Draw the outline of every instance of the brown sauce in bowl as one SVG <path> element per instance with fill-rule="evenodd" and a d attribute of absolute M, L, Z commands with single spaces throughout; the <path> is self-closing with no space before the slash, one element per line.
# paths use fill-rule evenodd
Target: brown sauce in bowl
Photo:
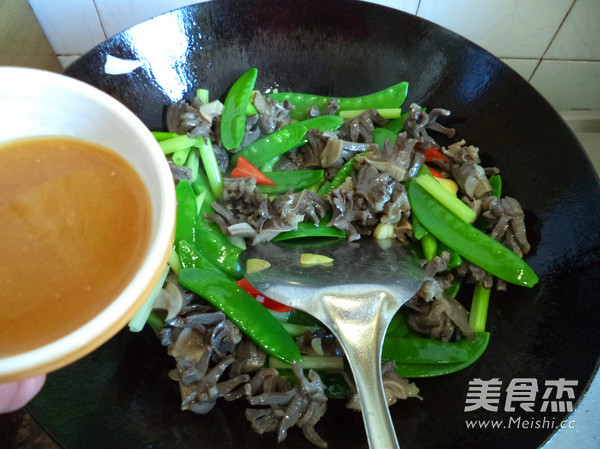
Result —
<path fill-rule="evenodd" d="M 51 137 L 16 141 L 0 146 L 0 358 L 33 349 L 54 341 L 80 327 L 99 313 L 118 296 L 135 275 L 146 253 L 152 226 L 151 205 L 147 189 L 136 172 L 121 156 L 102 146 L 70 138 Z"/>

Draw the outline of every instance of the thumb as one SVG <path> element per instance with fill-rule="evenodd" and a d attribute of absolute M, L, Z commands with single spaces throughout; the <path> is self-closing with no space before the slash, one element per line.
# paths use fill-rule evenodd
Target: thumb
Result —
<path fill-rule="evenodd" d="M 27 404 L 41 389 L 46 379 L 46 375 L 41 375 L 36 377 L 10 383 L 0 384 L 0 413 L 8 413 L 19 409 Z"/>

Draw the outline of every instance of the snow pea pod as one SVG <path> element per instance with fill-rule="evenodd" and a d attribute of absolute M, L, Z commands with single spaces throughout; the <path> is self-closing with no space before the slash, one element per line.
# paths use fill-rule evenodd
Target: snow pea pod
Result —
<path fill-rule="evenodd" d="M 295 106 L 295 110 L 291 114 L 292 118 L 299 120 L 305 119 L 307 115 L 307 110 L 313 106 L 317 106 L 321 111 L 325 108 L 330 100 L 337 100 L 341 110 L 355 110 L 393 108 L 399 108 L 405 100 L 408 92 L 408 82 L 401 82 L 380 91 L 362 96 L 354 97 L 339 97 L 315 95 L 303 93 L 284 92 L 272 93 L 269 97 L 280 102 L 288 101 Z"/>
<path fill-rule="evenodd" d="M 408 324 L 406 316 L 401 308 L 395 315 L 390 323 L 386 332 L 386 337 L 407 337 L 413 332 L 410 328 Z"/>
<path fill-rule="evenodd" d="M 397 363 L 404 364 L 431 364 L 436 365 L 441 364 L 465 362 L 469 357 L 467 350 L 461 345 L 432 339 L 419 336 L 399 337 L 386 336 L 382 350 L 382 359 L 396 360 Z"/>
<path fill-rule="evenodd" d="M 331 181 L 326 183 L 319 189 L 318 194 L 321 196 L 328 194 L 333 190 L 338 188 L 345 182 L 347 177 L 351 176 L 354 170 L 354 166 L 356 157 L 356 155 L 352 157 L 352 158 L 345 162 L 335 175 Z"/>
<path fill-rule="evenodd" d="M 234 155 L 232 159 L 232 165 L 234 167 L 240 155 L 256 167 L 261 168 L 283 154 L 305 143 L 306 141 L 306 134 L 309 129 L 317 129 L 320 131 L 325 131 L 338 129 L 343 123 L 343 118 L 336 116 L 321 116 L 291 124 L 267 136 L 261 138 L 249 145 L 245 147 Z"/>
<path fill-rule="evenodd" d="M 397 134 L 404 130 L 404 122 L 409 113 L 410 112 L 407 112 L 402 114 L 399 118 L 394 119 L 388 122 L 383 128 L 387 130 L 389 130 Z"/>
<path fill-rule="evenodd" d="M 460 255 L 497 277 L 514 284 L 522 286 L 532 287 L 539 281 L 538 277 L 527 263 L 505 246 L 490 237 L 475 227 L 461 220 L 430 195 L 417 182 L 411 182 L 408 191 L 409 201 L 413 212 L 426 229 L 437 238 Z"/>
<path fill-rule="evenodd" d="M 448 343 L 438 342 L 441 344 L 454 345 L 467 352 L 467 359 L 463 361 L 450 363 L 396 363 L 396 372 L 400 375 L 407 378 L 417 378 L 432 377 L 444 375 L 459 371 L 473 364 L 484 352 L 489 342 L 490 334 L 487 332 L 478 332 L 475 339 L 471 340 L 465 338 L 457 342 Z"/>
<path fill-rule="evenodd" d="M 414 237 L 419 240 L 421 240 L 424 236 L 428 234 L 428 232 L 419 221 L 414 214 L 412 215 L 413 231 Z"/>
<path fill-rule="evenodd" d="M 501 198 L 502 190 L 502 178 L 498 175 L 493 175 L 489 177 L 489 182 L 492 187 L 491 195 L 492 193 L 492 195 L 498 197 L 496 198 Z"/>
<path fill-rule="evenodd" d="M 301 361 L 302 357 L 294 340 L 268 310 L 264 307 L 249 294 L 230 279 L 213 271 L 196 268 L 183 268 L 179 275 L 179 283 L 205 299 L 220 310 L 245 333 L 268 353 L 290 364 L 296 361 Z"/>
<path fill-rule="evenodd" d="M 175 189 L 177 203 L 176 216 L 175 244 L 184 239 L 192 244 L 195 240 L 197 211 L 196 198 L 194 191 L 190 183 L 186 180 L 182 180 L 177 185 Z"/>
<path fill-rule="evenodd" d="M 462 286 L 464 278 L 460 277 L 455 277 L 452 282 L 450 287 L 449 287 L 443 292 L 447 295 L 455 299 Z"/>
<path fill-rule="evenodd" d="M 202 216 L 198 216 L 196 227 L 195 242 L 194 247 L 209 260 L 225 273 L 235 279 L 241 279 L 243 275 L 238 262 L 239 254 L 243 251 L 238 246 L 233 245 L 221 231 L 216 223 L 206 221 Z"/>
<path fill-rule="evenodd" d="M 476 338 L 472 340 L 466 338 L 456 342 L 443 342 L 439 340 L 431 340 L 411 330 L 408 324 L 406 313 L 400 310 L 394 317 L 386 333 L 383 348 L 382 358 L 396 360 L 397 372 L 405 377 L 432 377 L 457 371 L 466 367 L 473 363 L 479 358 L 486 348 L 489 340 L 489 335 L 485 332 L 476 332 Z"/>
<path fill-rule="evenodd" d="M 438 248 L 438 255 L 445 251 L 450 254 L 448 265 L 448 269 L 453 269 L 458 267 L 462 265 L 462 260 L 460 256 L 457 252 L 452 250 L 443 243 L 439 241 Z"/>
<path fill-rule="evenodd" d="M 282 241 L 297 238 L 318 237 L 341 238 L 346 237 L 346 233 L 341 229 L 327 225 L 331 217 L 326 217 L 321 220 L 318 226 L 311 222 L 299 222 L 297 229 L 292 230 L 280 233 L 272 240 L 277 241 Z"/>
<path fill-rule="evenodd" d="M 257 68 L 252 68 L 246 72 L 236 80 L 230 89 L 224 102 L 221 123 L 221 140 L 224 147 L 229 150 L 237 148 L 241 145 L 246 129 L 246 113 L 250 99 L 257 77 Z"/>
<path fill-rule="evenodd" d="M 436 238 L 432 234 L 428 233 L 420 239 L 422 246 L 424 255 L 426 260 L 431 261 L 435 256 L 437 252 L 438 242 Z"/>
<path fill-rule="evenodd" d="M 373 140 L 380 148 L 384 148 L 385 141 L 388 140 L 391 144 L 395 144 L 397 137 L 397 133 L 384 128 L 376 128 L 373 132 Z"/>
<path fill-rule="evenodd" d="M 288 192 L 292 187 L 295 192 L 299 192 L 322 181 L 324 177 L 324 170 L 320 169 L 318 170 L 306 170 L 284 171 L 270 171 L 267 176 L 277 185 L 257 185 L 260 193 L 271 195 L 283 194 Z"/>
<path fill-rule="evenodd" d="M 199 268 L 229 277 L 229 276 L 219 269 L 216 265 L 200 252 L 191 244 L 184 240 L 178 241 L 177 252 L 180 262 L 182 268 Z"/>

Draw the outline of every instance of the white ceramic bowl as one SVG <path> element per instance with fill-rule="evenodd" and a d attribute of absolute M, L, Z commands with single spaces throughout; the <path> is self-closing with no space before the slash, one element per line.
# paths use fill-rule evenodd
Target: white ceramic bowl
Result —
<path fill-rule="evenodd" d="M 42 347 L 21 354 L 0 358 L 0 382 L 15 380 L 55 370 L 84 356 L 105 342 L 123 328 L 152 293 L 164 271 L 172 246 L 175 221 L 175 197 L 173 180 L 166 159 L 151 133 L 135 115 L 118 101 L 101 91 L 82 82 L 63 75 L 32 69 L 0 66 L 0 144 L 14 139 L 43 136 L 68 136 L 99 144 L 111 149 L 123 157 L 137 172 L 147 188 L 151 202 L 153 223 L 147 252 L 139 270 L 125 289 L 99 314 L 76 330 Z M 2 309 L 0 292 L 0 314 Z"/>

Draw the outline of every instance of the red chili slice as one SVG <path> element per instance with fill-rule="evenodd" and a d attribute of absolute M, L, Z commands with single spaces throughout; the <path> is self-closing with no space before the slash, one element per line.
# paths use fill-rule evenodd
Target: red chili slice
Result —
<path fill-rule="evenodd" d="M 426 165 L 427 169 L 428 168 L 434 178 L 435 177 L 441 178 L 443 177 L 441 173 L 434 169 Z"/>
<path fill-rule="evenodd" d="M 424 153 L 425 157 L 425 162 L 430 162 L 436 160 L 440 160 L 445 161 L 448 159 L 447 158 L 442 152 L 437 149 L 433 147 L 429 147 Z"/>
<path fill-rule="evenodd" d="M 244 158 L 241 155 L 238 159 L 236 167 L 232 170 L 231 175 L 233 177 L 251 177 L 256 178 L 257 184 L 266 185 L 277 185 L 257 168 Z"/>
<path fill-rule="evenodd" d="M 236 282 L 237 285 L 246 291 L 265 307 L 276 312 L 288 312 L 294 309 L 290 307 L 277 302 L 263 295 L 254 288 L 245 278 L 244 278 Z"/>

